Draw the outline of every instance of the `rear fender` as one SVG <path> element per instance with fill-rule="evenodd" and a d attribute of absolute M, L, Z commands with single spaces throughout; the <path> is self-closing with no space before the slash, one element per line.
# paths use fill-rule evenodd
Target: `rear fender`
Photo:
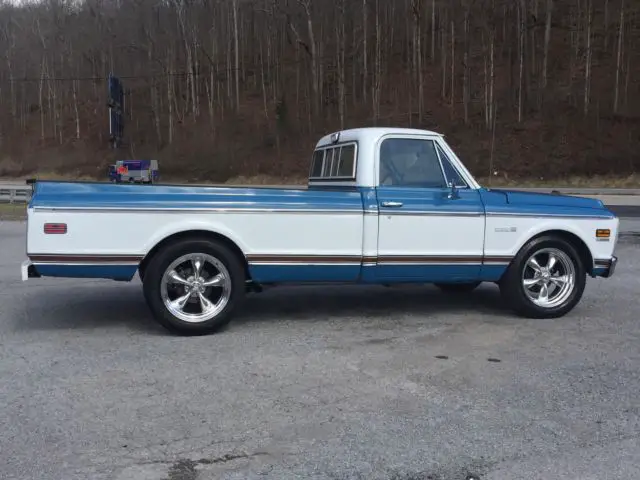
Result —
<path fill-rule="evenodd" d="M 157 231 L 147 242 L 144 248 L 145 256 L 156 246 L 166 239 L 177 234 L 187 233 L 191 231 L 205 231 L 223 236 L 227 238 L 232 242 L 245 254 L 247 251 L 247 245 L 235 234 L 221 223 L 213 222 L 209 220 L 191 219 L 171 224 Z"/>

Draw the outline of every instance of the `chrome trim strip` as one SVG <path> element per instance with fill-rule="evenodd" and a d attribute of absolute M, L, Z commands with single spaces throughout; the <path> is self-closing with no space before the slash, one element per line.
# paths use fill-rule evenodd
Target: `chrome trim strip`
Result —
<path fill-rule="evenodd" d="M 239 208 L 191 207 L 179 208 L 171 207 L 167 208 L 117 207 L 34 207 L 33 212 L 60 212 L 64 213 L 74 212 L 97 213 L 123 212 L 130 213 L 151 213 L 184 214 L 185 212 L 197 214 L 258 214 L 262 213 L 285 214 L 334 215 L 378 215 L 401 216 L 438 216 L 461 217 L 481 217 L 486 215 L 482 212 L 433 211 L 415 210 L 395 210 L 389 209 L 373 210 L 351 209 L 298 209 L 254 208 Z M 611 220 L 612 217 L 596 215 L 580 215 L 544 213 L 529 213 L 487 212 L 486 216 L 496 218 L 512 218 L 516 217 L 529 218 L 586 219 Z"/>
<path fill-rule="evenodd" d="M 509 262 L 450 262 L 408 261 L 404 262 L 396 261 L 384 261 L 360 263 L 314 262 L 297 262 L 293 261 L 285 262 L 280 261 L 268 262 L 253 262 L 249 261 L 249 266 L 360 266 L 364 267 L 385 266 L 390 266 L 394 265 L 401 266 L 454 266 L 458 265 L 467 266 L 508 266 Z"/>
<path fill-rule="evenodd" d="M 298 261 L 276 261 L 270 262 L 266 261 L 259 261 L 255 262 L 251 261 L 248 262 L 250 266 L 289 266 L 293 265 L 298 266 L 359 266 L 362 264 L 359 262 L 324 262 L 320 261 L 316 262 L 296 262 Z"/>
<path fill-rule="evenodd" d="M 35 207 L 35 211 L 48 212 L 77 212 L 100 213 L 118 212 L 135 213 L 178 213 L 182 214 L 186 212 L 190 213 L 209 214 L 255 214 L 260 213 L 301 214 L 323 214 L 362 215 L 364 210 L 358 209 L 338 209 L 334 210 L 324 209 L 275 209 L 235 208 L 156 208 L 103 207 L 101 208 L 91 207 Z"/>
<path fill-rule="evenodd" d="M 301 256 L 300 260 L 294 257 L 290 259 L 276 258 L 272 260 L 265 259 L 251 260 L 251 257 L 248 258 L 248 264 L 252 266 L 262 265 L 277 266 L 326 266 L 330 265 L 353 266 L 405 265 L 426 266 L 442 266 L 465 265 L 480 266 L 484 265 L 493 266 L 507 266 L 511 261 L 511 257 L 507 258 L 502 257 L 493 259 L 472 258 L 460 260 L 460 257 L 452 255 L 448 256 L 433 258 L 426 257 L 407 258 L 399 257 L 398 259 L 387 257 L 365 256 L 362 261 L 341 261 L 316 259 L 309 259 L 309 256 Z"/>
<path fill-rule="evenodd" d="M 594 259 L 593 262 L 594 267 L 601 268 L 606 268 L 610 266 L 613 261 L 613 258 L 606 258 L 604 259 Z"/>
<path fill-rule="evenodd" d="M 141 264 L 138 262 L 99 262 L 95 263 L 75 262 L 66 262 L 44 261 L 37 261 L 32 264 L 36 266 L 41 265 L 69 266 L 98 266 L 102 267 L 109 266 L 133 266 L 137 267 Z"/>
<path fill-rule="evenodd" d="M 481 217 L 485 214 L 481 212 L 469 212 L 447 211 L 430 211 L 412 210 L 380 209 L 379 215 L 400 216 L 436 216 L 459 217 Z"/>
<path fill-rule="evenodd" d="M 70 262 L 101 263 L 105 262 L 116 263 L 121 263 L 138 262 L 143 260 L 144 255 L 116 254 L 83 254 L 61 253 L 52 253 L 48 254 L 36 253 L 27 253 L 28 258 L 35 263 L 36 262 Z"/>
<path fill-rule="evenodd" d="M 391 265 L 395 265 L 428 266 L 456 266 L 460 265 L 467 266 L 481 266 L 483 262 L 449 262 L 443 261 L 439 262 L 429 261 L 386 261 L 378 261 L 376 265 L 380 266 L 381 265 L 387 266 Z"/>
<path fill-rule="evenodd" d="M 486 216 L 495 218 L 502 217 L 514 218 L 512 217 L 537 218 L 547 218 L 570 219 L 592 219 L 611 220 L 612 217 L 601 215 L 582 215 L 578 214 L 574 215 L 568 214 L 539 213 L 523 213 L 515 212 L 511 213 L 507 212 L 487 212 Z"/>

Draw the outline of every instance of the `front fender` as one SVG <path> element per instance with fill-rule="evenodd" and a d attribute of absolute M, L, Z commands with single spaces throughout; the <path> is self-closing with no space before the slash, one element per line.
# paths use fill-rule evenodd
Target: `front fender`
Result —
<path fill-rule="evenodd" d="M 601 219 L 588 218 L 563 218 L 517 217 L 513 218 L 495 217 L 487 217 L 487 224 L 485 244 L 485 255 L 490 256 L 515 257 L 525 244 L 535 237 L 548 233 L 559 233 L 569 237 L 575 242 L 576 246 L 587 263 L 585 266 L 589 274 L 593 272 L 594 260 L 611 258 L 617 236 L 618 220 L 605 218 Z M 598 241 L 595 235 L 596 229 L 610 229 L 612 234 L 610 241 Z"/>
<path fill-rule="evenodd" d="M 527 225 L 527 221 L 521 222 L 521 232 L 510 253 L 515 256 L 531 239 L 546 233 L 557 232 L 569 233 L 578 238 L 589 250 L 593 258 L 593 253 L 589 247 L 589 240 L 584 229 L 584 225 L 582 228 L 569 220 L 556 220 L 547 219 L 543 221 L 536 219 L 534 224 Z"/>

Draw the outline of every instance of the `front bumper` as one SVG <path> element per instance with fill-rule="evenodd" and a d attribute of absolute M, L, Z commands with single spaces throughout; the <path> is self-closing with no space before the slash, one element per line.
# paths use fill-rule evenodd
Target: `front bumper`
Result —
<path fill-rule="evenodd" d="M 603 260 L 596 260 L 594 270 L 595 276 L 606 278 L 610 278 L 614 273 L 619 259 L 615 256 L 613 256 L 609 259 Z"/>
<path fill-rule="evenodd" d="M 30 260 L 27 260 L 22 263 L 21 268 L 21 272 L 22 282 L 26 281 L 30 278 L 40 278 L 41 276 L 33 264 Z"/>
<path fill-rule="evenodd" d="M 609 266 L 604 276 L 606 278 L 612 277 L 614 273 L 618 262 L 618 258 L 616 256 L 612 256 Z"/>

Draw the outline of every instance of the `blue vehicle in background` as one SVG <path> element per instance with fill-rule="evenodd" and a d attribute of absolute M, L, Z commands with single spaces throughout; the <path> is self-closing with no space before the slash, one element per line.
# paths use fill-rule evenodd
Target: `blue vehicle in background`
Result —
<path fill-rule="evenodd" d="M 159 180 L 158 164 L 157 160 L 119 160 L 113 165 L 109 165 L 108 177 L 112 183 L 143 183 L 150 184 L 155 183 Z"/>

